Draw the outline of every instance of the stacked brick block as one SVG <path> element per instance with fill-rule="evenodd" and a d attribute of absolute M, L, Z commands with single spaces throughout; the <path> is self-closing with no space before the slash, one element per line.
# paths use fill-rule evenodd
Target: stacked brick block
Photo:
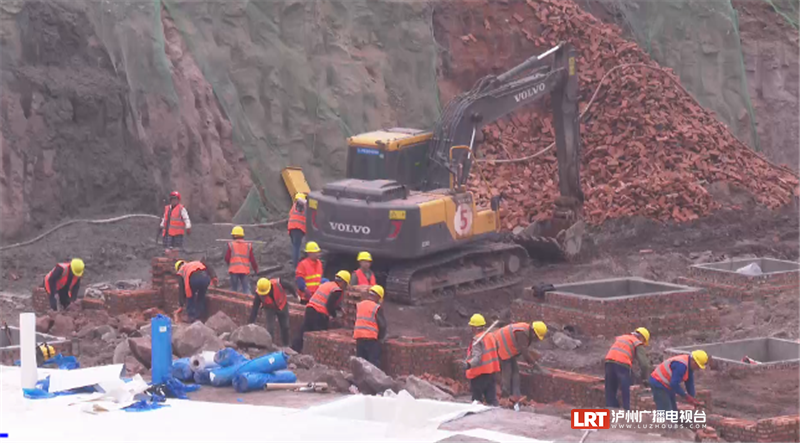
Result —
<path fill-rule="evenodd" d="M 304 338 L 303 352 L 312 355 L 317 362 L 338 369 L 349 370 L 349 357 L 356 355 L 356 350 L 355 339 L 352 338 L 352 331 L 341 329 L 332 329 L 334 330 L 309 332 L 305 333 Z"/>
<path fill-rule="evenodd" d="M 153 307 L 162 308 L 164 304 L 162 295 L 158 289 L 144 289 L 142 290 L 115 290 L 103 291 L 103 299 L 90 299 L 84 298 L 80 300 L 81 306 L 85 309 L 106 309 L 112 316 L 135 311 L 142 311 Z M 49 298 L 44 288 L 34 288 L 32 295 L 32 302 L 34 310 L 37 314 L 45 314 L 50 311 Z"/>
<path fill-rule="evenodd" d="M 733 418 L 728 418 L 713 414 L 708 417 L 708 424 L 713 427 L 722 438 L 728 441 L 778 442 L 800 442 L 800 415 L 774 417 L 755 421 Z"/>
<path fill-rule="evenodd" d="M 547 292 L 543 299 L 535 298 L 531 288 L 526 288 L 522 299 L 513 301 L 511 311 L 513 321 L 529 321 L 535 319 L 560 325 L 571 325 L 584 334 L 609 336 L 629 332 L 637 327 L 645 324 L 652 333 L 673 333 L 681 331 L 695 329 L 700 325 L 705 329 L 717 327 L 719 323 L 719 313 L 717 309 L 710 306 L 706 291 L 702 289 L 688 288 L 684 291 L 665 294 L 642 295 L 618 300 L 588 297 L 580 297 L 555 291 Z M 676 312 L 673 306 L 681 306 L 680 312 Z"/>
<path fill-rule="evenodd" d="M 687 277 L 682 277 L 678 280 L 683 284 L 705 288 L 713 296 L 721 297 L 744 301 L 749 300 L 758 300 L 764 297 L 789 291 L 797 291 L 800 286 L 800 271 L 775 273 L 756 276 L 750 276 L 731 272 L 727 272 L 700 266 L 690 266 Z"/>

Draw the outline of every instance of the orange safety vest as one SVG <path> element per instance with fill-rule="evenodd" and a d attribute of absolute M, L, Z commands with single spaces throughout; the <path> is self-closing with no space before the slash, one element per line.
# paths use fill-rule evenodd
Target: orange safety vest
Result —
<path fill-rule="evenodd" d="M 377 322 L 377 312 L 380 305 L 372 300 L 365 300 L 358 303 L 353 337 L 356 339 L 371 339 L 376 340 L 379 334 L 379 330 Z"/>
<path fill-rule="evenodd" d="M 518 322 L 503 327 L 494 334 L 499 346 L 498 349 L 498 355 L 501 360 L 507 360 L 517 356 L 522 352 L 517 349 L 514 339 L 515 332 L 525 332 L 530 340 L 530 323 Z"/>
<path fill-rule="evenodd" d="M 689 360 L 690 356 L 687 354 L 682 354 L 670 358 L 661 363 L 651 374 L 651 377 L 653 377 L 668 389 L 670 389 L 670 385 L 672 373 L 671 363 L 676 361 L 686 365 L 687 369 L 684 374 L 682 381 L 684 382 L 688 380 L 689 372 Z"/>
<path fill-rule="evenodd" d="M 173 236 L 184 235 L 185 229 L 185 223 L 182 218 L 181 213 L 184 206 L 178 203 L 170 212 L 170 205 L 165 206 L 164 216 L 163 217 L 165 224 L 166 235 Z M 162 230 L 162 236 L 165 236 L 164 232 Z M 167 219 L 170 222 L 167 224 Z"/>
<path fill-rule="evenodd" d="M 358 268 L 354 273 L 356 277 L 356 285 L 375 285 L 376 283 L 374 272 L 373 272 L 368 280 L 366 276 L 362 270 Z"/>
<path fill-rule="evenodd" d="M 476 367 L 469 368 L 466 372 L 466 377 L 471 380 L 483 374 L 491 374 L 500 372 L 500 367 L 497 349 L 497 342 L 493 334 L 489 333 L 484 336 L 482 340 L 483 348 L 483 353 L 481 356 L 480 364 Z M 468 357 L 472 350 L 472 343 L 468 350 Z M 476 334 L 475 339 L 479 334 Z"/>
<path fill-rule="evenodd" d="M 183 279 L 184 283 L 185 295 L 187 299 L 192 297 L 192 292 L 190 284 L 190 276 L 195 272 L 199 271 L 206 270 L 206 267 L 199 261 L 186 262 L 179 270 L 178 273 Z"/>
<path fill-rule="evenodd" d="M 306 232 L 306 218 L 305 209 L 302 211 L 298 211 L 297 206 L 298 202 L 295 202 L 292 206 L 290 211 L 288 225 L 288 230 L 299 229 L 305 234 Z"/>
<path fill-rule="evenodd" d="M 306 283 L 307 291 L 306 289 L 307 294 L 314 294 L 319 287 L 320 286 L 323 272 L 323 266 L 321 260 L 312 260 L 309 258 L 305 258 L 299 262 L 296 271 L 296 277 L 302 277 Z M 308 296 L 303 298 L 309 298 Z"/>
<path fill-rule="evenodd" d="M 279 311 L 283 310 L 287 302 L 287 298 L 285 290 L 281 285 L 279 279 L 270 279 L 272 285 L 271 298 L 269 294 L 262 296 L 262 304 L 265 309 L 275 310 Z"/>
<path fill-rule="evenodd" d="M 320 286 L 311 298 L 308 305 L 320 313 L 330 317 L 330 314 L 327 309 L 327 303 L 331 294 L 335 291 L 341 291 L 341 289 L 336 282 L 326 282 Z"/>
<path fill-rule="evenodd" d="M 250 257 L 252 245 L 241 240 L 235 240 L 228 243 L 231 253 L 228 272 L 232 274 L 243 274 L 247 275 L 251 272 Z"/>
<path fill-rule="evenodd" d="M 60 267 L 62 271 L 61 277 L 57 280 L 56 285 L 55 292 L 59 291 L 64 288 L 71 273 L 71 263 L 61 263 L 56 265 L 56 267 Z M 45 283 L 44 281 L 45 288 L 48 294 L 52 294 L 49 282 L 51 276 L 55 268 L 45 276 Z M 73 288 L 81 278 L 73 275 L 72 281 L 69 290 L 70 297 L 74 297 Z"/>
<path fill-rule="evenodd" d="M 616 337 L 615 341 L 604 359 L 615 362 L 631 367 L 636 346 L 643 344 L 640 340 L 631 334 L 628 334 Z"/>

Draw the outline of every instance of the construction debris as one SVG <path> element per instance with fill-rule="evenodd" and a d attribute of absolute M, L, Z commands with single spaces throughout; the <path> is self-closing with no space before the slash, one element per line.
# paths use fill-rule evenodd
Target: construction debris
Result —
<path fill-rule="evenodd" d="M 609 219 L 638 215 L 662 221 L 687 222 L 706 215 L 722 206 L 703 187 L 719 181 L 734 183 L 750 192 L 758 203 L 772 209 L 783 206 L 799 195 L 797 176 L 786 168 L 773 165 L 735 138 L 722 123 L 693 99 L 670 69 L 659 66 L 636 43 L 625 40 L 616 26 L 604 24 L 569 0 L 554 0 L 545 2 L 529 2 L 529 13 L 522 17 L 527 28 L 535 22 L 542 32 L 533 38 L 540 47 L 552 47 L 560 41 L 569 41 L 579 53 L 577 61 L 581 87 L 581 112 L 585 110 L 591 99 L 593 103 L 581 120 L 582 148 L 582 184 L 585 195 L 585 218 L 595 225 Z M 557 160 L 553 149 L 524 161 L 512 161 L 537 153 L 555 142 L 555 130 L 552 117 L 526 112 L 486 127 L 480 155 L 488 161 L 479 165 L 479 174 L 473 175 L 471 184 L 482 202 L 502 193 L 505 198 L 501 211 L 503 228 L 509 229 L 551 216 L 552 206 L 558 195 Z"/>

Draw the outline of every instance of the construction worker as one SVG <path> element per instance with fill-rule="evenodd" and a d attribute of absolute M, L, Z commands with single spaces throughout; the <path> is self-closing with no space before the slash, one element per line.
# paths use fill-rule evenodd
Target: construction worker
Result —
<path fill-rule="evenodd" d="M 356 279 L 353 285 L 369 285 L 371 286 L 376 285 L 376 281 L 374 273 L 371 270 L 372 258 L 371 253 L 364 251 L 358 253 L 357 260 L 360 268 L 353 272 Z"/>
<path fill-rule="evenodd" d="M 78 258 L 73 258 L 70 262 L 57 264 L 44 278 L 44 287 L 49 296 L 50 306 L 52 310 L 57 311 L 60 304 L 62 310 L 66 310 L 74 298 L 78 296 L 81 278 L 84 272 L 84 262 Z"/>
<path fill-rule="evenodd" d="M 356 311 L 356 317 L 353 336 L 356 341 L 356 350 L 357 356 L 365 359 L 377 367 L 380 367 L 380 359 L 381 351 L 380 342 L 385 338 L 387 331 L 387 323 L 380 305 L 384 297 L 384 288 L 379 285 L 374 285 L 369 289 L 367 298 L 357 304 Z"/>
<path fill-rule="evenodd" d="M 465 363 L 466 371 L 466 376 L 470 381 L 470 385 L 473 401 L 484 402 L 492 406 L 500 406 L 496 393 L 495 374 L 500 371 L 500 366 L 498 354 L 498 345 L 494 334 L 486 333 L 486 323 L 484 317 L 480 314 L 474 314 L 468 322 L 473 331 L 473 339 L 468 349 L 467 359 Z"/>
<path fill-rule="evenodd" d="M 322 283 L 323 265 L 319 258 L 321 251 L 320 247 L 316 242 L 310 241 L 305 245 L 306 258 L 299 262 L 296 268 L 296 283 L 302 304 L 306 304 Z"/>
<path fill-rule="evenodd" d="M 292 247 L 292 252 L 293 264 L 296 268 L 299 262 L 302 243 L 306 233 L 306 212 L 307 202 L 305 193 L 296 193 L 294 197 L 294 202 L 290 210 L 288 225 L 288 230 Z"/>
<path fill-rule="evenodd" d="M 191 222 L 189 218 L 188 213 L 184 206 L 180 203 L 181 199 L 181 194 L 177 191 L 173 191 L 170 195 L 170 204 L 165 206 L 164 213 L 159 230 L 161 234 L 164 248 L 182 248 L 184 234 L 191 235 Z"/>
<path fill-rule="evenodd" d="M 258 266 L 254 257 L 252 243 L 244 242 L 244 229 L 240 226 L 235 226 L 232 230 L 231 235 L 234 241 L 228 242 L 225 258 L 225 262 L 229 264 L 228 271 L 230 276 L 231 288 L 232 291 L 250 294 L 250 284 L 249 275 L 251 270 L 258 274 Z"/>
<path fill-rule="evenodd" d="M 638 363 L 641 375 L 642 385 L 648 386 L 647 380 L 652 368 L 643 346 L 649 346 L 650 333 L 646 328 L 640 327 L 631 333 L 616 337 L 614 343 L 605 357 L 605 388 L 606 406 L 616 408 L 620 407 L 616 396 L 617 390 L 621 390 L 622 403 L 624 410 L 630 410 L 630 387 L 632 383 L 631 376 L 634 355 Z"/>
<path fill-rule="evenodd" d="M 275 319 L 277 318 L 280 328 L 282 346 L 289 346 L 290 342 L 289 309 L 287 301 L 287 291 L 293 294 L 297 293 L 293 283 L 276 278 L 273 279 L 261 278 L 257 281 L 256 290 L 249 320 L 249 323 L 255 323 L 259 310 L 262 306 L 266 311 L 266 318 L 267 330 L 274 339 L 275 325 Z"/>
<path fill-rule="evenodd" d="M 178 260 L 175 265 L 176 274 L 180 277 L 179 284 L 180 296 L 179 301 L 181 307 L 187 304 L 187 313 L 189 322 L 192 323 L 199 319 L 205 319 L 206 311 L 206 293 L 210 284 L 218 285 L 218 279 L 213 269 L 202 261 L 194 261 L 186 262 L 183 260 Z"/>
<path fill-rule="evenodd" d="M 521 354 L 529 364 L 535 365 L 538 359 L 538 354 L 530 347 L 535 336 L 542 341 L 547 331 L 546 323 L 539 321 L 530 323 L 522 322 L 510 324 L 493 333 L 498 345 L 498 356 L 500 360 L 500 365 L 502 378 L 501 393 L 503 397 L 511 397 L 515 403 L 521 397 L 520 378 L 518 358 Z"/>
<path fill-rule="evenodd" d="M 295 338 L 292 347 L 296 352 L 302 352 L 303 346 L 303 336 L 305 332 L 327 330 L 329 326 L 329 319 L 336 316 L 336 312 L 340 307 L 341 300 L 343 297 L 343 293 L 350 283 L 351 276 L 348 271 L 341 270 L 337 273 L 333 282 L 326 282 L 320 285 L 306 306 L 304 317 L 304 322 L 299 336 Z"/>
<path fill-rule="evenodd" d="M 696 406 L 701 404 L 695 399 L 694 372 L 699 368 L 704 370 L 709 358 L 706 352 L 702 350 L 695 350 L 688 354 L 683 354 L 672 357 L 661 363 L 652 373 L 649 380 L 657 410 L 672 411 L 677 411 L 676 395 L 683 397 L 688 403 Z M 685 392 L 681 385 L 682 381 L 685 385 Z"/>

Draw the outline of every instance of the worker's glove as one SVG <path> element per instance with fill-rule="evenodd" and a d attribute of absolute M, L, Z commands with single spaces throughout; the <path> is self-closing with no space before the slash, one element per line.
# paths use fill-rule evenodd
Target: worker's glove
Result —
<path fill-rule="evenodd" d="M 460 366 L 462 370 L 466 370 L 470 369 L 470 363 L 466 361 L 460 361 Z"/>
<path fill-rule="evenodd" d="M 700 403 L 692 396 L 687 394 L 685 400 L 686 398 L 687 403 L 692 404 L 690 405 L 698 406 Z"/>
<path fill-rule="evenodd" d="M 219 282 L 218 277 L 217 279 L 216 277 L 211 280 L 211 284 L 215 287 L 218 286 Z"/>

